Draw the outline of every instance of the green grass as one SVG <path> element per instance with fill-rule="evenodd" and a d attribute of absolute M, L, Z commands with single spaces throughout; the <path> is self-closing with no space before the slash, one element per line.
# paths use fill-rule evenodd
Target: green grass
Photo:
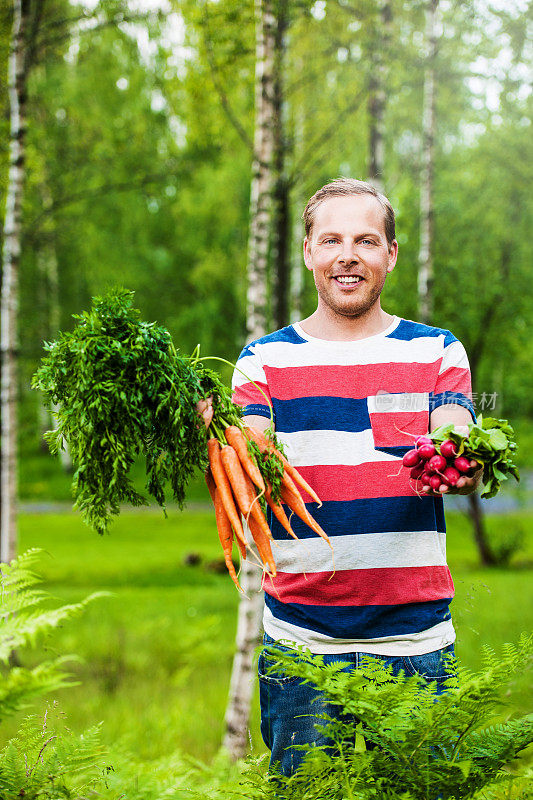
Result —
<path fill-rule="evenodd" d="M 74 731 L 103 720 L 102 739 L 111 745 L 120 741 L 140 759 L 152 759 L 178 749 L 208 761 L 220 745 L 234 643 L 238 596 L 229 578 L 208 568 L 212 561 L 220 562 L 219 545 L 211 511 L 170 512 L 166 521 L 159 511 L 123 512 L 107 537 L 99 538 L 73 514 L 23 514 L 20 518 L 20 552 L 30 547 L 42 547 L 41 571 L 47 588 L 59 602 L 72 602 L 96 590 L 107 590 L 113 595 L 95 601 L 84 616 L 58 630 L 44 644 L 45 655 L 75 653 L 83 660 L 72 663 L 72 672 L 81 685 L 59 692 L 57 698 Z M 516 556 L 514 565 L 508 570 L 479 569 L 468 523 L 462 515 L 448 515 L 448 555 L 457 591 L 453 612 L 458 634 L 458 656 L 464 664 L 475 669 L 480 665 L 483 643 L 498 649 L 504 641 L 516 641 L 521 631 L 532 629 L 531 572 L 526 562 L 532 551 L 533 513 L 494 518 L 491 523 L 507 528 L 520 524 L 527 535 L 529 550 Z M 254 752 L 262 752 L 256 696 L 252 716 L 251 741 Z M 519 679 L 514 688 L 514 703 L 522 707 L 527 703 L 526 683 Z M 192 568 L 183 564 L 185 555 L 199 553 L 201 564 Z M 43 655 L 42 649 L 37 653 L 21 653 L 25 664 Z M 4 722 L 4 737 L 11 735 L 17 720 Z"/>

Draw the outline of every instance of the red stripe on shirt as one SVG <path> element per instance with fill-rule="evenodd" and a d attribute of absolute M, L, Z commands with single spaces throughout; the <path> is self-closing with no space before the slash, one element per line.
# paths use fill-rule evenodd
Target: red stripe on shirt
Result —
<path fill-rule="evenodd" d="M 435 394 L 445 391 L 454 391 L 462 393 L 470 397 L 471 395 L 471 377 L 469 369 L 454 367 L 450 367 L 444 371 L 438 376 L 434 390 Z"/>
<path fill-rule="evenodd" d="M 256 386 L 250 382 L 235 388 L 232 398 L 234 403 L 242 407 L 253 404 L 268 405 L 267 401 Z M 267 397 L 269 397 L 269 391 L 268 386 L 264 383 L 256 382 L 258 387 L 264 391 Z"/>
<path fill-rule="evenodd" d="M 297 603 L 305 605 L 346 606 L 383 606 L 432 601 L 454 596 L 453 582 L 447 566 L 428 566 L 421 567 L 381 568 L 339 571 L 334 573 L 326 572 L 297 574 L 278 572 L 275 578 L 264 580 L 264 590 L 285 603 Z"/>
<path fill-rule="evenodd" d="M 428 430 L 429 414 L 428 410 L 415 412 L 408 410 L 399 412 L 383 412 L 370 414 L 371 424 L 375 447 L 390 447 L 414 445 L 414 436 L 426 434 Z"/>
<path fill-rule="evenodd" d="M 433 392 L 441 359 L 431 363 L 383 363 L 363 365 L 325 365 L 277 368 L 265 365 L 264 370 L 272 396 L 282 400 L 290 400 L 300 397 L 315 396 L 348 397 L 358 399 L 375 395 L 381 392 L 393 393 L 406 391 L 408 385 L 410 392 Z"/>
<path fill-rule="evenodd" d="M 345 465 L 322 465 L 297 467 L 298 471 L 302 476 L 316 492 L 322 501 L 350 501 L 356 499 L 368 499 L 372 498 L 414 496 L 415 492 L 410 481 L 410 470 L 403 467 L 400 460 L 371 462 L 355 466 Z M 312 503 L 312 499 L 304 489 L 300 489 L 303 498 L 306 503 Z"/>

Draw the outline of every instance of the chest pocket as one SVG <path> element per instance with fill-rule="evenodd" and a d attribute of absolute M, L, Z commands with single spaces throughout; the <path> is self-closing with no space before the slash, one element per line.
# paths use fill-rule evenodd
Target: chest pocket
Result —
<path fill-rule="evenodd" d="M 372 431 L 375 449 L 394 455 L 401 456 L 414 446 L 414 436 L 427 434 L 429 423 L 429 393 L 388 393 L 384 391 L 368 398 L 368 410 Z"/>

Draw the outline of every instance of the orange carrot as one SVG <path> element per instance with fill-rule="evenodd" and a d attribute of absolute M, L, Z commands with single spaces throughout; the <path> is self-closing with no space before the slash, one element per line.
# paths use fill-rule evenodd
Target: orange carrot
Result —
<path fill-rule="evenodd" d="M 298 538 L 292 529 L 286 514 L 281 504 L 273 501 L 271 494 L 271 487 L 268 485 L 265 492 L 265 498 L 275 517 L 276 517 L 283 527 L 293 538 L 298 539 Z"/>
<path fill-rule="evenodd" d="M 284 455 L 260 432 L 253 428 L 247 426 L 246 431 L 250 439 L 256 443 L 260 448 L 262 452 L 274 452 L 279 456 L 283 464 L 285 471 L 289 473 L 293 480 L 311 496 L 313 500 L 321 506 L 322 502 L 314 490 L 300 474 L 295 467 L 291 465 Z"/>
<path fill-rule="evenodd" d="M 263 478 L 259 469 L 250 456 L 248 452 L 247 441 L 241 429 L 236 426 L 228 426 L 224 431 L 228 444 L 232 446 L 236 452 L 243 468 L 256 486 L 263 492 L 265 491 L 265 484 Z"/>
<path fill-rule="evenodd" d="M 254 487 L 251 480 L 244 471 L 241 465 L 238 457 L 232 446 L 228 445 L 221 448 L 220 453 L 222 463 L 232 486 L 234 494 L 242 514 L 247 518 L 247 522 L 249 522 L 249 518 L 253 517 L 261 528 L 264 534 L 271 539 L 271 533 L 256 496 Z"/>
<path fill-rule="evenodd" d="M 217 487 L 215 482 L 210 468 L 208 468 L 204 474 L 205 479 L 213 504 L 215 504 L 215 492 Z"/>
<path fill-rule="evenodd" d="M 215 507 L 215 512 L 216 514 L 215 493 L 217 488 L 210 467 L 205 472 L 205 478 L 208 489 L 212 500 Z M 240 538 L 236 536 L 236 539 L 239 550 L 243 559 L 246 559 L 247 556 L 246 551 L 246 545 Z"/>
<path fill-rule="evenodd" d="M 239 584 L 232 558 L 232 552 L 233 532 L 229 518 L 227 514 L 218 489 L 215 489 L 215 512 L 217 528 L 224 555 L 225 563 L 231 577 L 237 588 L 242 592 L 242 590 Z"/>
<path fill-rule="evenodd" d="M 281 498 L 289 507 L 299 517 L 331 546 L 329 538 L 325 532 L 309 513 L 297 488 L 289 475 L 284 474 L 281 493 Z"/>
<path fill-rule="evenodd" d="M 248 545 L 238 512 L 236 508 L 231 486 L 223 466 L 221 459 L 220 445 L 216 438 L 210 438 L 207 444 L 209 461 L 211 470 L 216 486 L 220 493 L 221 500 L 235 532 L 236 537 L 244 546 Z"/>
<path fill-rule="evenodd" d="M 273 578 L 276 574 L 276 567 L 271 548 L 269 537 L 266 536 L 261 526 L 257 521 L 255 517 L 250 517 L 249 522 L 249 526 L 260 556 L 265 566 L 267 565 L 270 569 L 269 575 Z"/>

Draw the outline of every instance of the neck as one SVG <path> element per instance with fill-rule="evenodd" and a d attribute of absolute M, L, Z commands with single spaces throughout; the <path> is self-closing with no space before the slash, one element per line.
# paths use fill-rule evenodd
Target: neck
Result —
<path fill-rule="evenodd" d="M 391 324 L 394 317 L 381 309 L 379 301 L 366 312 L 359 316 L 346 316 L 336 313 L 325 307 L 320 302 L 314 313 L 300 322 L 302 329 L 311 336 L 322 339 L 338 341 L 350 341 L 367 338 L 382 332 Z"/>

